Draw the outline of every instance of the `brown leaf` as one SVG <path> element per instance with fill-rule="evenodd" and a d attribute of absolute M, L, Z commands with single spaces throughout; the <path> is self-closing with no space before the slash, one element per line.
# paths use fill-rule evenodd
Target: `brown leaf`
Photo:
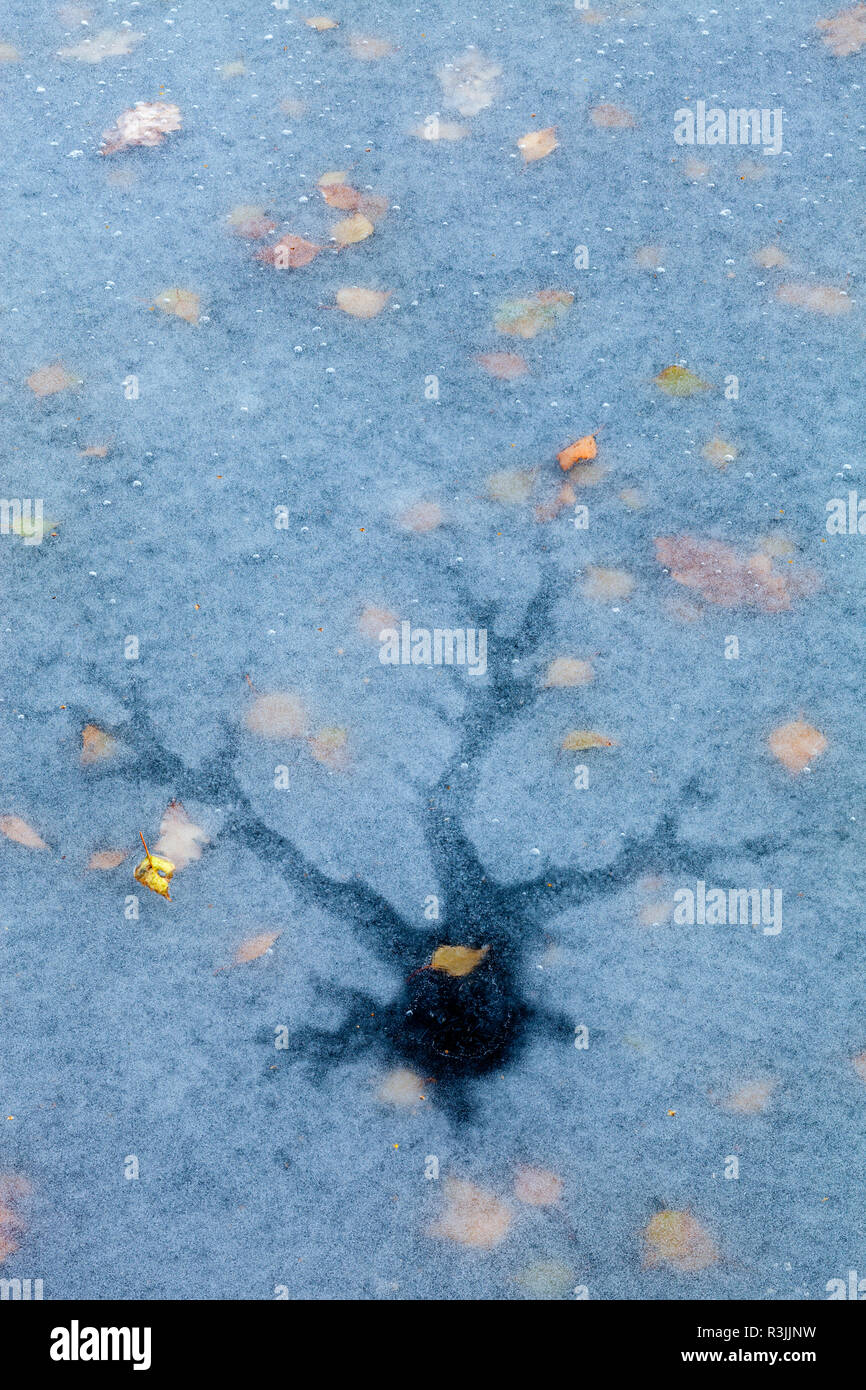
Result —
<path fill-rule="evenodd" d="M 234 964 L 248 963 L 261 957 L 269 951 L 282 933 L 278 930 L 260 933 L 244 940 L 237 949 L 234 958 Z"/>
<path fill-rule="evenodd" d="M 517 144 L 522 154 L 525 163 L 533 162 L 549 155 L 559 146 L 556 137 L 556 126 L 531 131 L 518 139 Z"/>
<path fill-rule="evenodd" d="M 786 283 L 779 286 L 776 291 L 776 298 L 782 303 L 827 316 L 837 316 L 849 313 L 853 307 L 853 303 L 846 291 L 829 286 L 797 283 Z"/>
<path fill-rule="evenodd" d="M 267 738 L 278 740 L 301 737 L 306 733 L 308 716 L 303 700 L 295 693 L 273 693 L 259 696 L 248 710 L 245 717 L 246 726 L 251 732 Z"/>
<path fill-rule="evenodd" d="M 787 567 L 782 572 L 774 569 L 774 557 L 759 551 L 741 559 L 732 548 L 721 542 L 682 535 L 655 538 L 657 562 L 671 571 L 671 578 L 677 583 L 697 591 L 709 602 L 726 607 L 754 607 L 767 612 L 779 612 L 790 608 L 794 598 L 813 592 L 817 585 L 817 577 L 810 571 L 795 573 Z"/>
<path fill-rule="evenodd" d="M 96 725 L 87 724 L 82 731 L 82 739 L 81 764 L 85 766 L 101 761 L 107 760 L 116 755 L 119 747 L 118 741 Z"/>
<path fill-rule="evenodd" d="M 828 746 L 827 739 L 818 729 L 799 719 L 773 729 L 769 737 L 769 744 L 772 755 L 791 772 L 796 774 L 801 772 L 810 765 L 813 760 L 825 752 Z"/>
<path fill-rule="evenodd" d="M 309 264 L 319 255 L 323 248 L 294 234 L 288 234 L 272 246 L 264 248 L 257 253 L 257 259 L 274 266 L 278 269 L 300 268 Z"/>
<path fill-rule="evenodd" d="M 529 372 L 529 366 L 525 359 L 519 354 L 503 352 L 493 352 L 477 356 L 475 360 L 488 372 L 497 379 L 506 380 L 513 380 Z"/>
<path fill-rule="evenodd" d="M 67 372 L 62 363 L 57 362 L 42 367 L 33 372 L 27 380 L 27 384 L 36 397 L 41 398 L 72 388 L 81 384 L 81 379 Z"/>
<path fill-rule="evenodd" d="M 338 290 L 336 294 L 336 303 L 338 308 L 349 315 L 363 319 L 369 319 L 378 315 L 384 307 L 392 291 L 385 292 L 356 287 L 345 287 Z"/>
<path fill-rule="evenodd" d="M 193 325 L 198 325 L 200 314 L 200 296 L 192 291 L 176 287 L 172 287 L 160 293 L 156 298 L 155 303 L 158 308 L 166 314 L 178 317 L 184 321 Z"/>
<path fill-rule="evenodd" d="M 8 839 L 31 849 L 46 850 L 50 847 L 31 826 L 21 818 L 15 815 L 1 815 L 0 820 L 0 832 Z"/>
<path fill-rule="evenodd" d="M 87 863 L 86 868 L 90 870 L 110 871 L 117 867 L 125 861 L 129 854 L 129 850 L 105 850 L 93 853 Z"/>
<path fill-rule="evenodd" d="M 428 1228 L 428 1235 L 484 1250 L 492 1249 L 506 1237 L 513 1220 L 513 1212 L 492 1193 L 472 1183 L 446 1176 L 442 1184 L 445 1206 L 440 1218 Z"/>
<path fill-rule="evenodd" d="M 718 1263 L 719 1253 L 715 1243 L 707 1230 L 688 1211 L 664 1210 L 654 1216 L 643 1231 L 644 1253 L 644 1266 L 650 1269 L 664 1263 L 679 1272 L 688 1273 L 698 1272 Z"/>

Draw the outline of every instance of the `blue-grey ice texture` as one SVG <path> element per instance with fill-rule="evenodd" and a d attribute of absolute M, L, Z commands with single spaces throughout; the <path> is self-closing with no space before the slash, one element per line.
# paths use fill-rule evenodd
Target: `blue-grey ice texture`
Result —
<path fill-rule="evenodd" d="M 863 972 L 863 536 L 827 536 L 825 502 L 863 484 L 863 98 L 866 51 L 836 58 L 813 25 L 833 0 L 718 6 L 598 2 L 606 21 L 586 24 L 568 0 L 334 4 L 339 30 L 315 34 L 297 5 L 94 2 L 89 27 L 47 5 L 8 0 L 0 36 L 22 55 L 0 69 L 4 186 L 2 320 L 3 497 L 41 497 L 57 533 L 36 547 L 0 536 L 2 813 L 25 818 L 49 850 L 0 841 L 0 1168 L 33 1184 L 3 1274 L 44 1279 L 45 1298 L 302 1298 L 526 1298 L 525 1270 L 548 1260 L 556 1296 L 639 1299 L 825 1298 L 826 1281 L 866 1267 L 862 1170 L 866 1087 L 851 1061 L 866 1048 Z M 400 1058 L 376 1043 L 374 1012 L 399 998 L 436 878 L 419 816 L 488 677 L 383 665 L 357 618 L 371 604 L 428 626 L 471 626 L 492 612 L 491 653 L 522 637 L 529 604 L 546 580 L 556 600 L 514 668 L 535 687 L 555 655 L 592 660 L 595 682 L 510 707 L 459 773 L 455 805 L 491 881 L 507 885 L 590 873 L 591 892 L 542 913 L 519 958 L 517 989 L 534 1012 L 514 1059 L 469 1084 L 463 1118 L 437 1101 L 435 1080 L 409 1109 L 381 1104 L 376 1091 Z M 686 532 L 746 551 L 775 528 L 794 541 L 796 566 L 818 571 L 822 587 L 780 614 L 708 604 L 691 624 L 673 606 L 690 595 L 655 562 L 652 537 Z M 287 230 L 325 245 L 335 215 L 315 192 L 321 173 L 339 168 L 392 205 L 370 240 L 279 275 L 224 224 L 233 205 L 260 204 Z M 213 839 L 200 860 L 176 875 L 170 905 L 132 884 L 133 856 L 114 872 L 86 872 L 89 855 L 152 835 L 174 796 Z M 651 903 L 698 879 L 784 890 L 783 932 L 652 923 Z M 327 879 L 370 886 L 406 925 L 400 943 L 368 927 L 233 831 L 238 808 L 208 789 L 228 786 Z M 784 110 L 784 153 L 675 145 L 673 111 L 695 101 Z M 460 141 L 423 141 L 408 133 L 445 104 L 435 71 L 474 45 L 503 69 L 496 98 Z M 330 772 L 299 739 L 272 744 L 244 729 L 254 689 L 299 692 L 316 727 L 349 730 L 350 768 Z M 475 1182 L 514 1207 L 509 1234 L 490 1252 L 431 1237 L 448 1174 Z M 604 424 L 589 531 L 532 516 L 555 484 L 557 449 Z M 644 1268 L 641 1232 L 661 1207 L 691 1212 L 716 1242 L 719 1260 L 701 1273 Z M 178 103 L 184 127 L 157 147 L 100 157 L 101 134 L 136 100 Z M 524 343 L 493 331 L 499 302 L 544 288 L 572 290 L 576 302 L 551 332 Z M 809 772 L 794 777 L 768 754 L 769 730 L 802 716 L 829 741 Z M 314 1067 L 272 1045 L 281 1024 L 297 1039 L 362 1027 L 369 1041 Z M 782 278 L 848 289 L 854 311 L 830 318 L 777 301 Z M 90 65 L 55 56 L 90 33 L 126 27 L 146 35 L 129 55 Z M 556 747 L 571 727 L 602 729 L 619 746 L 592 755 L 588 791 Z M 557 1209 L 520 1205 L 511 1188 L 520 1162 L 557 1173 L 564 1185 Z M 635 591 L 618 605 L 588 602 L 579 581 L 590 563 L 628 571 Z M 485 496 L 490 473 L 538 469 L 532 503 L 508 507 Z M 651 379 L 672 362 L 688 363 L 714 390 L 683 402 L 663 396 Z M 343 284 L 391 290 L 385 311 L 365 322 L 331 308 Z M 649 840 L 667 816 L 671 856 L 619 873 L 621 846 Z M 416 500 L 439 502 L 446 524 L 425 536 L 401 531 L 393 518 Z M 83 724 L 109 729 L 122 746 L 115 761 L 81 767 Z M 761 1079 L 778 1083 L 762 1114 L 734 1115 L 719 1100 Z M 531 374 L 503 383 L 473 361 L 493 349 L 523 352 Z M 525 168 L 515 140 L 535 126 L 557 126 L 558 150 Z M 197 327 L 152 308 L 172 285 L 202 296 Z M 83 383 L 37 400 L 26 378 L 58 360 Z M 374 62 L 348 56 L 349 33 L 388 36 L 397 52 Z M 225 970 L 244 937 L 282 931 L 264 959 Z M 602 102 L 629 108 L 635 129 L 596 130 L 587 112 Z M 713 435 L 738 442 L 737 460 L 720 471 L 700 451 Z M 752 253 L 778 240 L 792 268 L 762 271 Z M 662 246 L 663 272 L 636 268 L 636 248 Z M 704 178 L 684 177 L 689 155 L 710 163 Z M 630 486 L 647 504 L 629 511 L 618 495 Z M 576 1050 L 569 1029 L 584 1024 L 591 1046 Z M 441 1180 L 424 1180 L 426 1156 L 438 1156 Z M 139 660 L 124 659 L 126 635 L 139 636 Z M 138 921 L 123 916 L 132 891 L 142 899 Z M 111 437 L 105 458 L 79 452 Z"/>

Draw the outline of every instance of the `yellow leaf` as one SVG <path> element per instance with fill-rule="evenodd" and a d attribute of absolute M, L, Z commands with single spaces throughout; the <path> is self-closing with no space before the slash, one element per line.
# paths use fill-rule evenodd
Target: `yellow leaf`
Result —
<path fill-rule="evenodd" d="M 341 247 L 357 243 L 369 237 L 374 231 L 374 225 L 367 217 L 359 212 L 349 217 L 340 221 L 333 227 L 331 236 Z"/>
<path fill-rule="evenodd" d="M 590 730 L 571 730 L 565 736 L 561 745 L 561 750 L 567 752 L 582 751 L 593 748 L 617 746 L 616 742 L 597 732 Z"/>
<path fill-rule="evenodd" d="M 345 287 L 338 290 L 336 294 L 336 303 L 338 308 L 349 315 L 363 319 L 369 319 L 379 314 L 390 296 L 391 291 L 384 292 L 357 287 Z"/>
<path fill-rule="evenodd" d="M 116 739 L 95 725 L 89 723 L 82 731 L 82 741 L 81 762 L 83 766 L 108 759 L 117 753 L 119 745 Z"/>
<path fill-rule="evenodd" d="M 554 151 L 559 146 L 556 137 L 556 126 L 532 131 L 517 139 L 517 143 L 526 163 L 533 162 L 545 157 Z"/>
<path fill-rule="evenodd" d="M 431 962 L 431 968 L 456 977 L 462 977 L 471 973 L 485 957 L 489 950 L 488 945 L 476 950 L 465 946 L 450 946 L 444 945 L 438 947 L 433 954 Z"/>
<path fill-rule="evenodd" d="M 248 963 L 259 958 L 268 952 L 282 933 L 278 930 L 261 933 L 248 938 L 241 943 L 236 952 L 234 958 L 234 964 Z"/>
<path fill-rule="evenodd" d="M 179 317 L 186 322 L 195 325 L 199 323 L 200 309 L 200 296 L 192 291 L 174 287 L 160 293 L 156 298 L 155 303 L 158 308 L 167 314 Z"/>
<path fill-rule="evenodd" d="M 48 845 L 30 825 L 20 817 L 13 815 L 1 815 L 0 820 L 0 832 L 7 838 L 28 848 L 42 850 L 49 849 Z"/>
<path fill-rule="evenodd" d="M 688 1273 L 698 1272 L 718 1263 L 719 1253 L 714 1241 L 705 1228 L 687 1211 L 664 1210 L 654 1216 L 643 1231 L 645 1268 L 653 1268 L 660 1264 L 667 1264 L 677 1271 Z"/>
<path fill-rule="evenodd" d="M 673 397 L 688 397 L 709 388 L 709 384 L 684 367 L 676 365 L 672 365 L 660 372 L 654 379 L 655 384 L 667 394 Z"/>
<path fill-rule="evenodd" d="M 428 1230 L 428 1235 L 480 1249 L 492 1249 L 505 1238 L 513 1220 L 513 1212 L 492 1193 L 471 1183 L 448 1176 L 442 1184 L 445 1205 L 442 1215 Z"/>

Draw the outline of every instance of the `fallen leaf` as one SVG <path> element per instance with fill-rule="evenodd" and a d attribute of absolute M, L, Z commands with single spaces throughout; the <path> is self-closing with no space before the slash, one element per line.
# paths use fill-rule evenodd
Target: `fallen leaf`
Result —
<path fill-rule="evenodd" d="M 778 1088 L 779 1082 L 774 1078 L 747 1082 L 730 1093 L 721 1101 L 722 1108 L 739 1115 L 752 1115 L 762 1113 L 767 1107 L 774 1093 Z"/>
<path fill-rule="evenodd" d="M 321 730 L 313 737 L 308 740 L 308 748 L 312 756 L 330 771 L 345 771 L 349 764 L 348 749 L 348 730 L 337 727 L 328 727 Z"/>
<path fill-rule="evenodd" d="M 488 59 L 475 48 L 471 46 L 462 56 L 444 65 L 437 72 L 446 105 L 454 108 L 463 116 L 473 116 L 492 105 L 497 91 L 497 80 L 502 74 L 501 65 Z"/>
<path fill-rule="evenodd" d="M 561 484 L 552 503 L 539 504 L 535 511 L 535 519 L 539 522 L 548 522 L 554 520 L 565 507 L 575 505 L 577 495 L 571 482 Z"/>
<path fill-rule="evenodd" d="M 278 269 L 300 268 L 309 264 L 321 253 L 322 247 L 294 234 L 288 234 L 273 245 L 257 251 L 257 259 L 274 266 Z"/>
<path fill-rule="evenodd" d="M 194 292 L 176 287 L 173 287 L 160 293 L 155 300 L 156 306 L 163 312 L 169 315 L 175 316 L 192 325 L 198 325 L 200 314 L 200 296 Z"/>
<path fill-rule="evenodd" d="M 514 1195 L 522 1204 L 536 1206 L 548 1206 L 557 1204 L 562 1196 L 563 1182 L 557 1175 L 547 1170 L 521 1164 L 517 1169 L 514 1182 Z"/>
<path fill-rule="evenodd" d="M 585 568 L 582 586 L 582 591 L 585 597 L 591 600 L 603 602 L 614 602 L 629 598 L 634 588 L 634 578 L 623 570 L 590 565 Z"/>
<path fill-rule="evenodd" d="M 342 184 L 332 185 L 328 184 L 319 189 L 327 204 L 340 210 L 353 211 L 358 209 L 363 199 L 361 193 L 356 189 L 348 185 Z"/>
<path fill-rule="evenodd" d="M 735 460 L 739 452 L 735 444 L 715 436 L 701 450 L 702 457 L 721 470 L 725 469 L 729 464 Z"/>
<path fill-rule="evenodd" d="M 654 1216 L 643 1231 L 644 1253 L 644 1268 L 654 1268 L 664 1263 L 679 1272 L 688 1273 L 699 1272 L 717 1263 L 719 1258 L 719 1252 L 709 1232 L 687 1211 L 663 1210 Z"/>
<path fill-rule="evenodd" d="M 854 305 L 846 291 L 828 286 L 797 283 L 786 283 L 779 286 L 776 291 L 776 298 L 782 303 L 827 316 L 837 316 L 849 313 Z"/>
<path fill-rule="evenodd" d="M 440 1218 L 429 1228 L 427 1234 L 433 1237 L 448 1239 L 457 1243 L 485 1250 L 494 1248 L 505 1238 L 513 1220 L 513 1212 L 492 1193 L 469 1182 L 446 1176 L 442 1184 L 445 1206 Z"/>
<path fill-rule="evenodd" d="M 741 559 L 732 548 L 721 542 L 682 535 L 654 539 L 658 563 L 671 570 L 671 577 L 676 583 L 698 591 L 707 601 L 724 607 L 751 606 L 767 612 L 779 612 L 790 608 L 793 599 L 812 593 L 817 586 L 817 576 L 811 571 L 797 572 L 787 566 L 780 572 L 773 569 L 774 557 L 759 551 Z"/>
<path fill-rule="evenodd" d="M 634 116 L 627 109 L 617 105 L 608 103 L 599 105 L 590 109 L 590 117 L 592 122 L 597 128 L 612 129 L 629 129 L 637 127 Z"/>
<path fill-rule="evenodd" d="M 166 134 L 181 130 L 181 112 L 176 105 L 164 102 L 137 102 L 135 106 L 122 112 L 115 127 L 104 132 L 101 154 L 106 155 L 123 151 L 136 146 L 154 147 L 162 142 Z"/>
<path fill-rule="evenodd" d="M 384 307 L 392 292 L 386 292 L 367 289 L 359 287 L 345 287 L 338 290 L 336 294 L 336 303 L 338 308 L 349 315 L 362 319 L 370 319 L 378 315 Z"/>
<path fill-rule="evenodd" d="M 570 657 L 560 657 L 553 660 L 548 666 L 543 683 L 545 688 L 570 688 L 583 685 L 592 681 L 594 675 L 592 666 L 590 662 Z"/>
<path fill-rule="evenodd" d="M 119 745 L 117 740 L 94 724 L 87 724 L 82 731 L 82 739 L 81 764 L 85 766 L 112 758 L 118 751 Z"/>
<path fill-rule="evenodd" d="M 424 1098 L 424 1083 L 421 1077 L 407 1068 L 400 1067 L 387 1073 L 377 1091 L 377 1098 L 380 1102 L 400 1106 L 412 1106 Z"/>
<path fill-rule="evenodd" d="M 375 229 L 373 223 L 361 213 L 357 213 L 352 216 L 340 221 L 332 228 L 331 239 L 336 241 L 339 247 L 355 244 L 371 236 Z"/>
<path fill-rule="evenodd" d="M 823 41 L 835 57 L 846 57 L 858 52 L 866 45 L 866 4 L 859 4 L 851 8 L 839 11 L 833 17 L 816 20 L 816 28 L 823 31 Z"/>
<path fill-rule="evenodd" d="M 263 737 L 279 740 L 304 736 L 307 730 L 307 710 L 301 697 L 292 693 L 272 693 L 258 696 L 245 715 L 245 723 L 248 730 Z"/>
<path fill-rule="evenodd" d="M 587 435 L 582 437 L 557 454 L 557 458 L 563 471 L 569 471 L 576 462 L 583 460 L 593 460 L 597 455 L 597 447 L 594 435 Z"/>
<path fill-rule="evenodd" d="M 201 858 L 202 847 L 210 842 L 210 838 L 206 831 L 191 820 L 180 801 L 172 800 L 161 820 L 158 841 L 153 847 L 153 853 L 171 860 L 176 870 L 181 870 Z"/>
<path fill-rule="evenodd" d="M 247 963 L 260 958 L 270 950 L 282 933 L 278 930 L 260 933 L 244 940 L 237 949 L 234 958 L 234 964 Z"/>
<path fill-rule="evenodd" d="M 789 264 L 789 257 L 776 245 L 768 245 L 753 253 L 752 260 L 763 269 L 783 268 Z"/>
<path fill-rule="evenodd" d="M 37 398 L 42 398 L 80 385 L 82 379 L 69 373 L 59 361 L 42 367 L 33 372 L 27 380 L 27 384 Z"/>
<path fill-rule="evenodd" d="M 254 240 L 263 238 L 275 230 L 277 224 L 267 217 L 264 207 L 256 205 L 236 205 L 227 215 L 226 220 L 229 227 L 234 234 L 241 237 Z"/>
<path fill-rule="evenodd" d="M 50 847 L 31 826 L 21 818 L 15 815 L 1 815 L 0 820 L 0 831 L 7 839 L 31 849 L 46 850 Z"/>
<path fill-rule="evenodd" d="M 461 946 L 441 945 L 434 952 L 429 966 L 434 970 L 441 971 L 455 977 L 462 977 L 471 973 L 485 957 L 489 950 L 488 945 L 478 949 Z"/>
<path fill-rule="evenodd" d="M 559 146 L 556 137 L 556 126 L 531 131 L 518 139 L 517 144 L 522 154 L 525 163 L 530 163 L 548 156 Z"/>
<path fill-rule="evenodd" d="M 378 641 L 381 633 L 385 630 L 399 628 L 400 617 L 388 610 L 373 606 L 366 606 L 358 619 L 358 630 L 366 637 Z"/>
<path fill-rule="evenodd" d="M 127 859 L 129 854 L 129 850 L 106 850 L 92 853 L 85 867 L 90 870 L 110 871 L 117 867 Z"/>
<path fill-rule="evenodd" d="M 99 32 L 92 38 L 87 38 L 75 45 L 59 50 L 58 56 L 65 59 L 71 59 L 94 64 L 113 57 L 130 56 L 135 45 L 145 38 L 144 33 L 136 33 L 129 30 L 116 31 L 107 29 Z"/>
<path fill-rule="evenodd" d="M 418 502 L 403 510 L 397 517 L 397 524 L 401 529 L 420 534 L 426 533 L 439 527 L 443 521 L 443 515 L 441 507 L 436 502 Z"/>
<path fill-rule="evenodd" d="M 542 332 L 551 330 L 558 319 L 566 313 L 573 303 L 574 295 L 570 292 L 545 289 L 524 297 L 502 302 L 494 316 L 494 326 L 497 331 L 507 335 L 530 339 Z"/>
<path fill-rule="evenodd" d="M 379 37 L 372 37 L 352 34 L 349 38 L 349 52 L 353 58 L 364 61 L 375 61 L 392 55 L 396 50 L 395 45 L 389 40 Z"/>
<path fill-rule="evenodd" d="M 818 729 L 799 719 L 773 729 L 769 737 L 769 744 L 772 755 L 791 772 L 797 775 L 809 766 L 814 759 L 824 753 L 828 746 L 827 739 Z"/>
<path fill-rule="evenodd" d="M 106 442 L 87 446 L 79 450 L 79 457 L 86 457 L 105 458 L 111 450 L 113 440 Z"/>
<path fill-rule="evenodd" d="M 505 380 L 513 380 L 529 372 L 529 366 L 525 359 L 519 354 L 503 352 L 493 352 L 476 356 L 476 361 L 491 375 L 498 379 Z"/>
<path fill-rule="evenodd" d="M 318 32 L 323 32 L 338 27 L 338 21 L 327 17 L 310 17 L 305 19 L 305 24 Z"/>
<path fill-rule="evenodd" d="M 583 751 L 594 748 L 609 747 L 617 746 L 615 741 L 593 730 L 574 730 L 567 732 L 561 743 L 561 750 L 567 752 Z"/>
<path fill-rule="evenodd" d="M 689 397 L 701 391 L 709 389 L 711 385 L 687 369 L 677 365 L 672 365 L 660 372 L 654 379 L 654 383 L 669 396 L 676 397 Z"/>
<path fill-rule="evenodd" d="M 382 219 L 389 209 L 390 204 L 387 198 L 381 195 L 371 193 L 369 194 L 362 194 L 358 206 L 358 211 L 374 224 Z"/>
<path fill-rule="evenodd" d="M 513 505 L 524 503 L 530 498 L 536 475 L 533 471 L 515 469 L 499 471 L 489 476 L 487 480 L 487 494 L 490 499 L 504 504 Z"/>
<path fill-rule="evenodd" d="M 866 1050 L 856 1056 L 852 1060 L 852 1065 L 860 1080 L 866 1083 Z"/>

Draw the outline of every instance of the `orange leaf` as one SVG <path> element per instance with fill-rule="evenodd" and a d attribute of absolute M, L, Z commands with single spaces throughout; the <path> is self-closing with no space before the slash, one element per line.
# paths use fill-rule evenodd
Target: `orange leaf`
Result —
<path fill-rule="evenodd" d="M 791 772 L 796 774 L 802 772 L 814 759 L 825 752 L 828 745 L 826 738 L 818 729 L 799 719 L 773 729 L 769 737 L 769 745 L 774 757 L 779 761 Z"/>
<path fill-rule="evenodd" d="M 244 940 L 238 948 L 234 957 L 234 964 L 248 963 L 261 957 L 268 952 L 282 933 L 278 930 L 258 934 Z"/>
<path fill-rule="evenodd" d="M 558 454 L 557 458 L 563 471 L 569 471 L 575 463 L 584 460 L 593 460 L 597 455 L 597 449 L 595 435 L 587 435 L 580 438 Z"/>
<path fill-rule="evenodd" d="M 531 131 L 516 141 L 526 163 L 533 162 L 545 157 L 554 151 L 559 146 L 556 137 L 556 126 L 552 127 Z"/>
<path fill-rule="evenodd" d="M 1 815 L 0 820 L 0 833 L 10 840 L 31 849 L 45 850 L 50 847 L 29 824 L 20 817 L 13 815 Z"/>

